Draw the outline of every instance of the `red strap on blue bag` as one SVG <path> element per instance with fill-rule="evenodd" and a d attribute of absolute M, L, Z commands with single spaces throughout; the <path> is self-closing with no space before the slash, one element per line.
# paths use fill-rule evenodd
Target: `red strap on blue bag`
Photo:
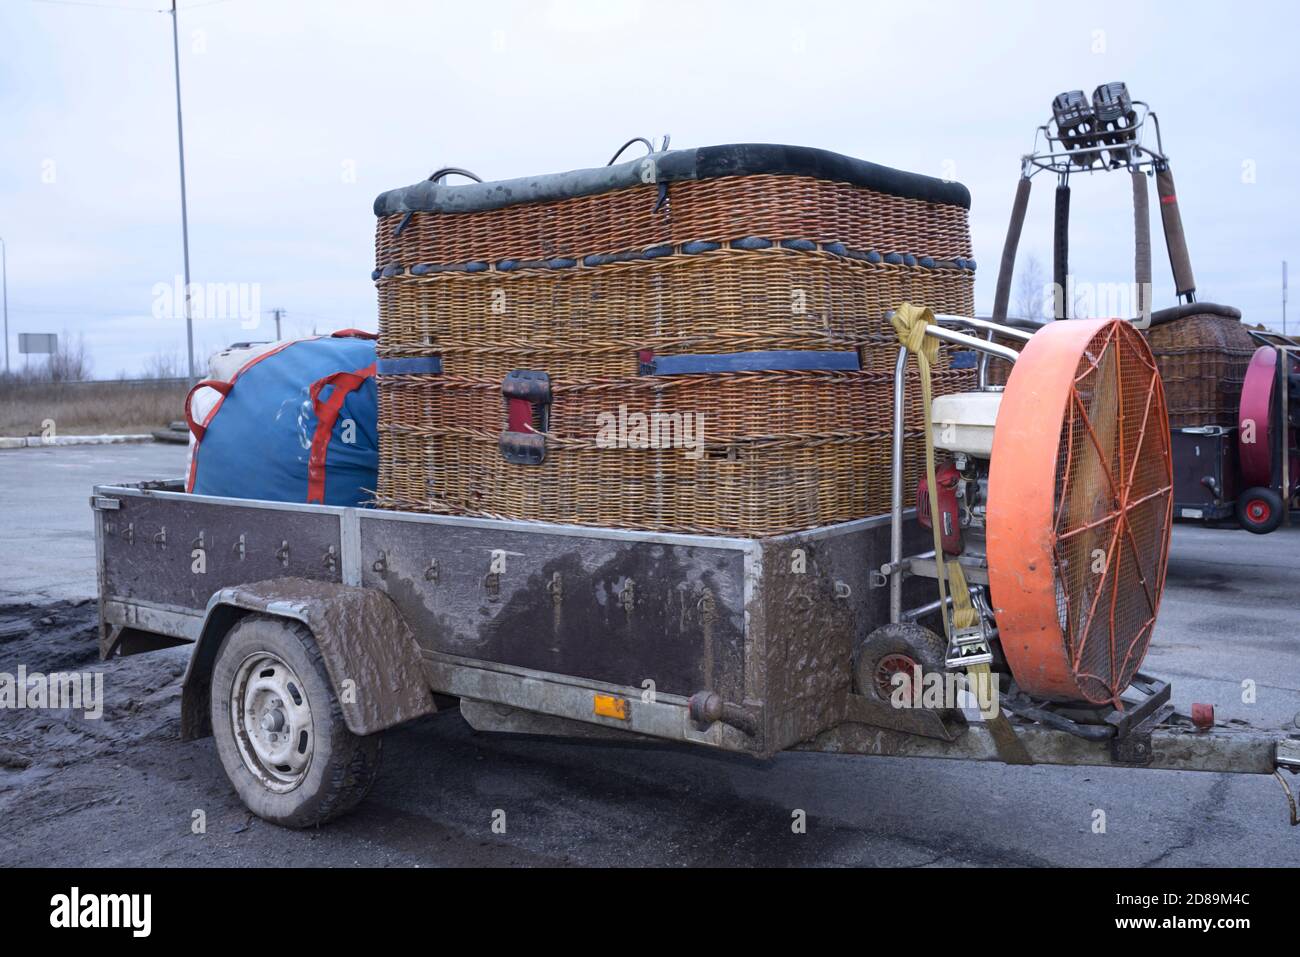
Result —
<path fill-rule="evenodd" d="M 198 383 L 187 393 L 184 404 L 184 416 L 191 433 L 195 440 L 195 445 L 190 454 L 190 459 L 185 480 L 185 492 L 192 493 L 195 487 L 200 447 L 206 434 L 207 424 L 233 387 L 233 383 L 216 380 L 203 380 Z M 192 403 L 194 395 L 202 388 L 210 388 L 219 393 L 221 397 L 216 407 L 209 413 L 204 423 L 200 423 L 193 418 Z"/>
<path fill-rule="evenodd" d="M 338 372 L 324 378 L 311 385 L 309 394 L 317 420 L 317 425 L 312 441 L 309 459 L 308 480 L 308 503 L 324 504 L 326 461 L 329 445 L 339 413 L 347 397 L 376 373 L 376 363 L 354 372 Z M 328 399 L 322 402 L 318 396 L 327 385 L 333 387 Z"/>
<path fill-rule="evenodd" d="M 214 390 L 224 397 L 228 395 L 233 387 L 233 383 L 219 380 L 204 380 L 199 382 L 187 393 L 184 405 L 184 413 L 187 424 L 196 441 L 201 442 L 206 434 L 206 425 L 198 422 L 193 418 L 192 409 L 192 401 L 194 396 L 200 389 L 209 388 Z"/>

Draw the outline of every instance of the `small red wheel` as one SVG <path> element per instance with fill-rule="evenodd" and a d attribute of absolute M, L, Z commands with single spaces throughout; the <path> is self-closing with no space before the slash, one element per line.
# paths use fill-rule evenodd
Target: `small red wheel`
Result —
<path fill-rule="evenodd" d="M 897 689 L 894 680 L 896 675 L 901 673 L 907 675 L 908 698 L 912 693 L 912 683 L 920 667 L 916 660 L 905 654 L 890 654 L 880 659 L 876 668 L 874 678 L 876 692 L 882 699 L 888 701 Z"/>
<path fill-rule="evenodd" d="M 919 668 L 922 679 L 929 674 L 941 674 L 946 670 L 947 640 L 917 623 L 897 623 L 884 625 L 870 633 L 855 649 L 852 664 L 854 686 L 858 694 L 874 698 L 891 705 L 899 689 L 892 683 L 896 674 L 908 674 L 909 701 L 918 689 L 913 685 Z"/>
<path fill-rule="evenodd" d="M 1239 497 L 1236 510 L 1239 524 L 1248 531 L 1257 534 L 1267 534 L 1278 528 L 1282 522 L 1283 505 L 1281 497 L 1271 488 L 1258 487 L 1249 489 Z"/>

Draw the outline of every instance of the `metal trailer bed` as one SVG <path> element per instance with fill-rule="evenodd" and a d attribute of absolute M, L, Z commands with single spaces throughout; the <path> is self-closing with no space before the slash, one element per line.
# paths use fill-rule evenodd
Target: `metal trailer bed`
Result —
<path fill-rule="evenodd" d="M 102 657 L 193 643 L 182 699 L 182 731 L 188 739 L 210 733 L 208 683 L 217 646 L 241 615 L 257 614 L 305 622 L 320 647 L 337 694 L 351 680 L 354 703 L 342 706 L 349 729 L 362 736 L 458 703 L 467 722 L 481 731 L 679 741 L 767 758 L 783 750 L 1002 761 L 997 740 L 977 714 L 895 708 L 852 689 L 854 643 L 890 618 L 892 581 L 914 606 L 932 595 L 924 555 L 903 560 L 904 574 L 890 576 L 891 526 L 889 515 L 767 539 L 719 538 L 215 498 L 185 494 L 179 481 L 97 486 L 94 495 Z M 1269 774 L 1300 770 L 1300 735 L 1218 727 L 1202 731 L 1171 711 L 1168 685 L 1143 677 L 1148 696 L 1124 714 L 1110 739 L 1084 738 L 1047 714 L 1012 715 L 1012 725 L 1033 763 Z M 910 522 L 906 545 L 920 545 L 920 530 Z"/>

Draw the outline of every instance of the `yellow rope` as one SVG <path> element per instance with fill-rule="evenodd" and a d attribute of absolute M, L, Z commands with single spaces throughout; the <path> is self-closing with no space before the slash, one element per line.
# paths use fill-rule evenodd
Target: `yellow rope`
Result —
<path fill-rule="evenodd" d="M 931 371 L 938 358 L 939 341 L 926 333 L 926 327 L 936 323 L 931 309 L 904 302 L 895 312 L 891 321 L 901 343 L 916 359 L 921 379 L 925 436 L 926 472 L 940 604 L 940 612 L 950 650 L 953 643 L 953 629 L 961 630 L 975 627 L 979 622 L 978 613 L 971 603 L 969 588 L 962 568 L 958 561 L 949 562 L 945 559 L 942 544 L 931 411 L 932 399 Z M 1032 760 L 999 708 L 990 716 L 990 702 L 984 700 L 992 686 L 990 665 L 980 664 L 966 667 L 968 686 L 974 686 L 977 701 L 1004 761 L 1016 764 L 1031 764 Z M 947 613 L 947 597 L 950 591 L 952 596 L 953 611 L 951 619 Z"/>
<path fill-rule="evenodd" d="M 901 343 L 915 357 L 920 373 L 923 403 L 926 470 L 941 612 L 946 635 L 951 646 L 953 625 L 959 629 L 970 628 L 978 624 L 978 616 L 971 603 L 964 573 L 958 562 L 947 562 L 943 553 L 938 504 L 938 490 L 931 418 L 932 392 L 931 371 L 938 358 L 939 341 L 926 333 L 926 326 L 936 324 L 932 310 L 905 302 L 895 312 L 891 321 Z M 946 609 L 949 590 L 952 594 L 953 612 L 950 622 Z"/>

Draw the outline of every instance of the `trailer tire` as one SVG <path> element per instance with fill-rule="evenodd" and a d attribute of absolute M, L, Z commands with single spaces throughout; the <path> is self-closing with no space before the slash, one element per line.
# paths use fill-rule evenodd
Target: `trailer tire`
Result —
<path fill-rule="evenodd" d="M 381 735 L 358 736 L 349 731 L 319 650 L 310 630 L 301 623 L 259 614 L 241 618 L 224 638 L 216 655 L 211 682 L 211 717 L 216 748 L 226 774 L 246 807 L 264 820 L 287 827 L 304 828 L 320 825 L 351 810 L 367 795 L 377 777 L 382 751 Z"/>
<path fill-rule="evenodd" d="M 1264 487 L 1250 488 L 1240 495 L 1236 504 L 1236 516 L 1239 523 L 1245 530 L 1261 535 L 1270 533 L 1280 526 L 1283 516 L 1283 503 L 1281 498 L 1274 490 Z"/>
<path fill-rule="evenodd" d="M 859 644 L 853 655 L 853 672 L 856 689 L 859 694 L 890 704 L 893 689 L 891 684 L 892 676 L 901 671 L 909 672 L 919 664 L 923 675 L 946 672 L 947 643 L 942 637 L 922 626 L 914 623 L 891 623 L 876 629 Z"/>

